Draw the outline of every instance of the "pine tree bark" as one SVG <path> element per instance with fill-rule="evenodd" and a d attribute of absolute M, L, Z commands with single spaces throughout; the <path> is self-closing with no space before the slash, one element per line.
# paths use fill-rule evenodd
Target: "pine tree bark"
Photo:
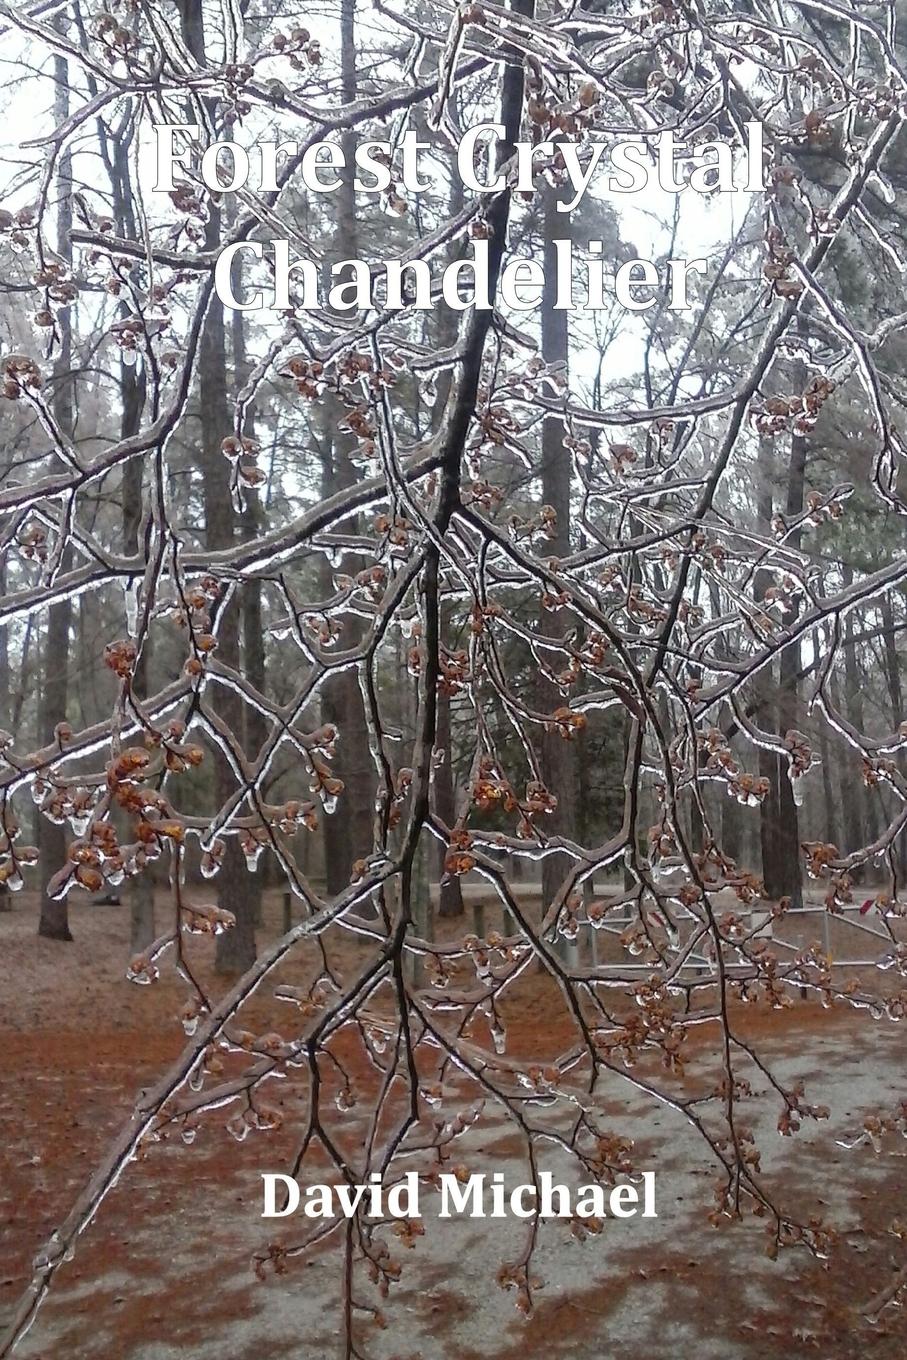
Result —
<path fill-rule="evenodd" d="M 201 459 L 206 542 L 209 551 L 232 547 L 237 538 L 236 516 L 231 498 L 229 465 L 220 448 L 230 423 L 226 375 L 226 336 L 223 306 L 216 294 L 211 299 L 200 345 L 199 360 L 199 397 L 201 424 Z M 216 967 L 219 972 L 230 974 L 247 970 L 256 958 L 254 907 L 249 890 L 249 875 L 239 840 L 228 835 L 224 858 L 217 878 L 218 906 L 234 914 L 235 926 L 217 937 Z M 240 612 L 235 598 L 221 608 L 217 631 L 219 659 L 226 665 L 240 669 Z M 183 40 L 201 66 L 205 61 L 205 34 L 201 0 L 183 0 Z M 217 714 L 231 733 L 241 740 L 244 719 L 242 698 L 228 686 L 216 686 Z M 218 747 L 214 752 L 214 784 L 218 807 L 227 802 L 235 791 L 235 778 L 228 759 Z M 218 247 L 221 233 L 221 213 L 218 204 L 210 203 L 206 245 L 210 250 Z"/>
<path fill-rule="evenodd" d="M 201 411 L 205 413 L 202 425 L 202 465 L 204 469 L 204 504 L 207 548 L 214 550 L 231 547 L 236 539 L 235 514 L 230 496 L 229 467 L 220 450 L 222 431 L 227 428 L 226 353 L 223 308 L 215 297 L 210 308 L 200 348 L 199 392 Z M 216 968 L 221 973 L 243 972 L 252 965 L 256 957 L 254 905 L 250 891 L 250 877 L 238 838 L 230 835 L 218 878 L 218 906 L 234 914 L 235 926 L 217 937 Z M 223 606 L 218 628 L 218 655 L 225 665 L 240 669 L 240 613 L 236 598 Z M 242 739 L 244 714 L 241 697 L 229 687 L 218 686 L 216 701 L 218 716 L 237 739 Z M 222 807 L 235 792 L 235 778 L 229 761 L 219 747 L 214 754 L 216 801 Z"/>
<path fill-rule="evenodd" d="M 853 796 L 849 803 L 849 818 L 851 825 L 844 827 L 850 850 L 855 850 L 874 841 L 880 834 L 879 810 L 874 790 L 865 786 L 861 777 L 861 768 L 853 749 L 849 748 L 851 758 L 848 763 Z M 860 733 L 865 733 L 865 718 L 863 692 L 864 681 L 858 657 L 855 631 L 854 610 L 845 615 L 843 648 L 844 664 L 844 709 L 848 722 Z M 853 584 L 853 568 L 846 564 L 842 570 L 845 588 Z"/>
<path fill-rule="evenodd" d="M 896 731 L 905 717 L 900 662 L 897 648 L 894 617 L 890 593 L 885 592 L 882 596 L 880 605 L 882 621 L 886 681 L 891 709 L 893 727 Z M 898 876 L 902 886 L 907 880 L 907 832 L 902 830 L 894 848 L 898 870 Z M 903 776 L 907 771 L 907 758 L 902 750 L 897 757 L 898 766 Z"/>
<path fill-rule="evenodd" d="M 549 185 L 543 192 L 544 282 L 541 311 L 542 355 L 545 362 L 567 365 L 569 354 L 568 311 L 555 309 L 557 268 L 556 241 L 564 235 L 563 216 L 556 210 L 557 194 Z M 551 556 L 567 556 L 570 549 L 570 495 L 571 461 L 563 445 L 564 427 L 560 417 L 550 416 L 544 420 L 542 439 L 542 495 L 544 503 L 552 507 L 557 516 L 557 533 L 550 546 Z M 546 829 L 553 834 L 573 834 L 576 825 L 577 773 L 574 746 L 555 730 L 545 730 L 541 745 L 541 762 L 544 781 L 557 800 L 557 809 L 546 821 Z M 560 886 L 571 861 L 564 853 L 546 855 L 542 863 L 542 910 L 547 911 Z M 552 713 L 564 703 L 559 689 L 544 677 L 540 682 L 539 704 L 542 711 Z M 564 609 L 544 615 L 541 628 L 550 635 L 563 637 L 569 628 L 569 614 Z"/>
<path fill-rule="evenodd" d="M 336 812 L 322 817 L 327 894 L 333 897 L 349 885 L 355 860 L 369 856 L 374 844 L 374 811 L 376 775 L 372 759 L 364 704 L 356 669 L 348 669 L 330 677 L 322 687 L 322 720 L 335 726 L 340 734 L 334 764 L 336 775 L 345 785 Z M 350 460 L 350 448 L 337 427 L 346 409 L 328 394 L 324 401 L 328 428 L 322 487 L 325 498 L 355 483 L 355 470 Z M 356 206 L 352 172 L 340 174 L 341 184 L 337 194 L 336 258 L 356 258 Z M 357 88 L 355 15 L 356 0 L 341 0 L 341 84 L 344 103 L 354 102 Z M 351 614 L 342 617 L 344 647 L 353 646 L 362 636 L 362 624 Z M 321 570 L 321 585 L 324 596 L 333 594 L 333 568 L 325 558 Z M 352 166 L 356 136 L 347 130 L 341 138 L 346 167 Z M 340 532 L 356 532 L 358 521 L 355 517 L 338 527 Z M 355 559 L 343 561 L 341 571 L 356 570 Z"/>
<path fill-rule="evenodd" d="M 266 660 L 263 622 L 262 587 L 260 579 L 253 577 L 243 583 L 241 599 L 244 674 L 251 685 L 261 694 L 265 693 Z M 231 332 L 234 384 L 238 391 L 246 382 L 250 369 L 246 351 L 244 314 L 236 309 L 232 315 Z M 267 721 L 264 714 L 254 705 L 246 704 L 244 716 L 244 747 L 254 761 L 258 757 L 267 736 Z M 259 490 L 250 487 L 244 489 L 240 528 L 243 539 L 250 541 L 260 533 L 263 516 Z M 255 869 L 249 873 L 248 887 L 249 907 L 255 926 L 261 925 L 263 918 L 263 863 L 261 859 Z M 247 410 L 244 432 L 247 438 L 255 438 L 253 411 Z M 235 265 L 234 295 L 238 295 L 238 288 L 241 265 L 238 256 Z"/>
<path fill-rule="evenodd" d="M 776 752 L 760 746 L 758 753 L 759 775 L 768 781 L 768 792 L 762 803 L 760 811 L 760 842 L 764 890 L 768 898 L 776 900 L 785 895 L 784 879 L 779 870 L 778 832 L 780 823 L 779 788 L 781 777 L 780 763 Z M 758 522 L 767 531 L 773 516 L 772 481 L 772 444 L 767 440 L 761 440 L 759 446 L 757 479 L 758 483 Z M 771 714 L 775 707 L 776 686 L 774 665 L 768 665 L 756 676 L 754 684 L 755 695 L 754 706 L 759 715 Z M 759 571 L 754 579 L 754 596 L 757 601 L 763 600 L 771 579 L 770 574 Z M 769 718 L 760 716 L 760 721 L 770 722 Z"/>
<path fill-rule="evenodd" d="M 437 701 L 437 729 L 435 745 L 441 756 L 441 763 L 436 771 L 433 783 L 433 794 L 436 814 L 446 826 L 452 827 L 457 815 L 451 705 L 450 696 L 439 686 Z M 439 881 L 439 914 L 443 919 L 462 916 L 465 911 L 461 880 L 457 875 L 445 875 L 446 846 L 439 843 L 436 849 L 436 864 Z M 430 433 L 435 434 L 440 427 L 451 386 L 451 372 L 445 369 L 438 384 L 431 410 Z M 437 342 L 440 348 L 446 348 L 455 341 L 457 326 L 456 314 L 450 309 L 442 309 L 437 319 Z M 462 209 L 464 198 L 462 182 L 455 173 L 452 178 L 449 202 L 449 214 L 452 218 Z M 440 640 L 442 645 L 451 646 L 451 609 L 442 605 L 440 613 Z M 461 256 L 467 247 L 463 240 L 452 244 L 451 259 Z"/>
<path fill-rule="evenodd" d="M 798 807 L 795 800 L 786 760 L 782 757 L 779 761 L 779 784 L 778 799 L 779 821 L 776 843 L 778 885 L 782 888 L 780 896 L 789 896 L 794 907 L 802 906 L 802 880 Z M 782 650 L 779 663 L 780 679 L 778 707 L 779 735 L 783 738 L 798 726 L 798 679 L 800 667 L 800 647 L 798 642 L 791 642 Z M 795 433 L 791 439 L 786 505 L 787 520 L 798 517 L 803 511 L 808 444 L 805 435 Z M 795 605 L 782 614 L 782 626 L 789 627 L 796 619 L 799 607 Z M 798 530 L 789 536 L 792 548 L 799 548 L 800 534 Z"/>
<path fill-rule="evenodd" d="M 46 746 L 54 741 L 56 726 L 66 720 L 69 682 L 71 601 L 66 599 L 49 607 L 44 656 L 44 676 L 39 699 L 38 732 L 40 742 Z M 43 937 L 66 941 L 73 939 L 69 926 L 67 899 L 49 899 L 46 890 L 47 881 L 62 867 L 67 855 L 65 829 L 39 814 L 37 821 L 37 846 L 43 882 L 42 886 L 38 932 Z M 54 367 L 53 413 L 63 439 L 71 438 L 74 430 L 74 393 L 72 375 L 72 325 L 68 308 L 63 308 L 57 320 L 60 343 Z M 71 232 L 72 226 L 72 162 L 70 152 L 64 151 L 60 157 L 58 181 L 57 234 L 58 254 L 69 264 L 72 260 Z M 54 73 L 56 82 L 55 115 L 58 126 L 69 115 L 68 63 L 63 57 L 54 56 Z"/>
<path fill-rule="evenodd" d="M 125 463 L 121 487 L 121 523 L 124 555 L 133 556 L 139 554 L 143 514 L 143 459 L 133 458 Z M 155 940 L 154 885 L 153 869 L 147 869 L 131 880 L 128 891 L 130 908 L 130 950 L 133 955 L 144 952 Z M 114 140 L 110 148 L 113 213 L 119 235 L 135 240 L 137 231 L 129 174 L 128 144 Z M 139 432 L 146 397 L 145 368 L 120 361 L 121 438 L 127 438 Z M 132 691 L 140 702 L 148 694 L 148 672 L 152 642 L 149 635 L 145 640 L 132 677 Z M 129 314 L 125 302 L 120 310 L 123 317 Z"/>
<path fill-rule="evenodd" d="M 456 797 L 452 764 L 451 706 L 450 698 L 441 686 L 438 692 L 436 747 L 442 754 L 442 760 L 435 773 L 433 789 L 437 815 L 448 827 L 452 826 L 456 818 Z M 458 875 L 445 876 L 444 863 L 447 848 L 439 844 L 438 853 L 440 886 L 439 891 L 439 915 L 444 918 L 462 916 L 464 909 L 461 882 Z M 441 634 L 442 640 L 449 629 L 449 619 L 444 617 L 450 612 L 442 609 L 442 621 Z M 445 630 L 445 620 L 448 626 Z"/>
<path fill-rule="evenodd" d="M 819 735 L 819 752 L 821 764 L 823 791 L 823 804 L 826 841 L 841 849 L 840 833 L 831 764 L 831 750 L 825 723 L 821 721 L 818 725 Z"/>

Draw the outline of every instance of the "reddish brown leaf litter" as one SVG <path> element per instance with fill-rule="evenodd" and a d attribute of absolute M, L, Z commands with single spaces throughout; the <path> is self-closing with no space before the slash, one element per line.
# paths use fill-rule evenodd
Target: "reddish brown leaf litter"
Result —
<path fill-rule="evenodd" d="M 905 1259 L 904 1246 L 888 1231 L 904 1200 L 904 1154 L 876 1157 L 867 1147 L 845 1152 L 833 1137 L 859 1126 L 862 1094 L 884 1103 L 900 1088 L 897 1032 L 872 1025 L 848 1009 L 802 1005 L 787 1013 L 746 1012 L 739 1019 L 776 1061 L 807 1077 L 812 1096 L 830 1098 L 833 1119 L 816 1136 L 768 1142 L 767 1165 L 773 1184 L 804 1211 L 822 1212 L 841 1227 L 841 1239 L 827 1267 L 800 1252 L 786 1252 L 774 1263 L 765 1259 L 759 1225 L 748 1222 L 715 1231 L 705 1220 L 714 1169 L 691 1152 L 669 1109 L 646 1110 L 615 1085 L 612 1111 L 616 1125 L 633 1131 L 640 1164 L 657 1170 L 660 1218 L 654 1228 L 608 1222 L 603 1233 L 578 1244 L 560 1222 L 543 1225 L 535 1267 L 534 1313 L 525 1321 L 493 1280 L 516 1240 L 512 1223 L 430 1222 L 386 1303 L 387 1329 L 369 1338 L 375 1356 L 428 1360 L 517 1360 L 537 1354 L 595 1358 L 614 1352 L 651 1360 L 688 1353 L 706 1360 L 766 1360 L 796 1354 L 900 1360 L 907 1340 L 903 1311 L 890 1306 L 872 1326 L 859 1313 Z M 251 1253 L 273 1240 L 292 1241 L 293 1229 L 260 1221 L 260 1171 L 285 1167 L 299 1113 L 291 1090 L 280 1097 L 287 1121 L 279 1131 L 235 1144 L 213 1113 L 192 1145 L 161 1143 L 127 1171 L 78 1245 L 20 1351 L 23 1360 L 69 1357 L 165 1360 L 169 1357 L 328 1357 L 338 1353 L 340 1234 L 304 1264 L 290 1261 L 287 1274 L 258 1281 L 250 1267 Z M 0 917 L 3 1067 L 0 1142 L 2 1173 L 0 1296 L 5 1312 L 24 1284 L 30 1260 L 72 1202 L 138 1089 L 151 1083 L 182 1046 L 178 986 L 166 973 L 157 987 L 133 987 L 124 980 L 127 923 L 124 910 L 90 906 L 74 910 L 74 946 L 36 939 L 28 907 Z M 529 976 L 508 1017 L 517 1050 L 537 1053 L 564 1038 L 550 1033 L 544 981 Z M 502 1169 L 519 1179 L 519 1139 L 495 1117 L 477 1131 L 468 1155 L 474 1169 Z M 277 928 L 277 907 L 270 903 L 266 936 Z M 215 986 L 201 945 L 197 962 Z"/>

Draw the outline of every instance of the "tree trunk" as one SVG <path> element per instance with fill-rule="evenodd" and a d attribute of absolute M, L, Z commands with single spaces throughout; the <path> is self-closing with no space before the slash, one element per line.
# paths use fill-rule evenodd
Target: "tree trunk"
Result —
<path fill-rule="evenodd" d="M 844 777 L 853 781 L 852 826 L 845 828 L 850 850 L 856 850 L 874 841 L 880 833 L 879 811 L 875 790 L 865 787 L 861 777 L 861 767 L 855 752 L 848 746 L 848 769 Z M 849 723 L 861 734 L 865 734 L 865 719 L 863 695 L 864 680 L 858 658 L 854 624 L 854 611 L 849 611 L 844 618 L 844 710 Z M 853 584 L 853 570 L 848 564 L 842 569 L 845 588 Z"/>
<path fill-rule="evenodd" d="M 778 800 L 779 820 L 776 848 L 781 895 L 789 896 L 795 908 L 802 905 L 802 876 L 800 854 L 799 816 L 786 760 L 782 757 L 779 763 L 779 793 Z M 780 683 L 778 701 L 778 718 L 779 734 L 783 739 L 789 731 L 796 730 L 799 722 L 798 701 L 798 678 L 800 667 L 800 647 L 798 642 L 791 642 L 782 650 L 780 658 Z M 808 447 L 805 435 L 795 434 L 791 438 L 786 507 L 788 520 L 802 514 L 804 503 L 805 477 Z M 782 615 L 782 623 L 786 628 L 795 622 L 800 607 L 796 605 Z M 800 534 L 799 530 L 790 536 L 791 547 L 799 548 Z M 798 372 L 801 387 L 806 375 Z"/>
<path fill-rule="evenodd" d="M 370 854 L 374 843 L 375 771 L 369 745 L 369 734 L 357 670 L 349 669 L 329 678 L 322 688 L 322 721 L 335 725 L 340 735 L 333 767 L 345 786 L 335 814 L 323 816 L 326 888 L 329 896 L 335 896 L 350 884 L 353 862 Z M 353 484 L 356 474 L 349 457 L 350 447 L 337 427 L 346 410 L 339 401 L 326 394 L 323 404 L 328 425 L 322 490 L 325 497 Z M 335 240 L 337 258 L 356 258 L 356 209 L 353 172 L 342 173 L 337 197 L 337 227 Z M 356 0 L 341 0 L 341 81 L 343 102 L 355 101 L 357 84 L 355 32 Z M 351 647 L 362 637 L 362 624 L 351 614 L 342 617 L 344 647 Z M 352 166 L 356 137 L 348 130 L 341 137 L 346 167 Z M 321 571 L 322 590 L 327 597 L 333 593 L 333 569 L 325 558 Z M 356 516 L 337 527 L 340 532 L 357 532 Z M 339 568 L 345 573 L 356 572 L 355 559 L 346 559 Z"/>
<path fill-rule="evenodd" d="M 542 356 L 546 363 L 568 364 L 568 311 L 555 309 L 557 268 L 555 243 L 564 233 L 563 216 L 556 211 L 557 193 L 547 185 L 543 198 L 544 264 L 544 283 L 541 314 Z M 571 461 L 563 445 L 564 427 L 561 418 L 549 417 L 544 420 L 542 439 L 542 495 L 544 503 L 552 507 L 557 517 L 557 533 L 550 546 L 552 556 L 563 557 L 570 552 L 570 493 Z M 576 797 L 577 775 L 574 745 L 553 729 L 544 733 L 541 745 L 541 762 L 544 782 L 558 800 L 556 810 L 546 821 L 546 829 L 553 833 L 573 834 L 576 823 Z M 542 862 L 542 912 L 548 910 L 571 863 L 566 853 L 547 855 Z M 543 712 L 552 712 L 565 703 L 560 690 L 544 677 L 540 682 L 539 704 Z M 542 630 L 550 635 L 563 636 L 568 629 L 569 615 L 563 609 L 543 615 Z M 556 668 L 564 663 L 549 653 L 546 658 Z"/>
<path fill-rule="evenodd" d="M 223 306 L 215 294 L 210 303 L 200 347 L 199 394 L 201 429 L 201 460 L 207 548 L 213 550 L 232 547 L 236 540 L 236 517 L 230 493 L 230 470 L 220 448 L 230 424 L 226 376 L 226 338 Z M 226 838 L 226 850 L 217 879 L 219 907 L 234 914 L 235 926 L 217 937 L 216 966 L 220 973 L 243 972 L 251 966 L 256 956 L 254 910 L 249 891 L 249 876 L 239 839 L 232 835 Z M 240 668 L 239 611 L 235 597 L 224 607 L 218 629 L 218 657 L 225 665 Z M 199 64 L 205 63 L 205 39 L 201 0 L 183 0 L 183 38 Z M 238 694 L 226 686 L 216 686 L 217 715 L 239 741 L 243 731 L 243 702 Z M 235 778 L 228 759 L 218 747 L 214 753 L 214 779 L 217 806 L 223 806 L 235 792 Z M 206 233 L 207 249 L 216 249 L 220 241 L 221 213 L 218 204 L 211 202 Z"/>
<path fill-rule="evenodd" d="M 759 747 L 759 773 L 769 780 L 769 792 L 762 805 L 760 823 L 763 880 L 766 896 L 774 900 L 789 896 L 794 906 L 802 905 L 802 885 L 798 810 L 795 802 L 786 758 Z M 771 712 L 776 710 L 778 734 L 783 738 L 788 731 L 796 729 L 798 713 L 799 644 L 791 643 L 781 652 L 778 689 L 775 693 L 772 667 L 764 667 L 755 683 L 757 712 L 765 715 L 762 721 L 771 731 Z M 791 439 L 785 509 L 788 517 L 796 517 L 803 509 L 807 444 L 803 435 L 794 434 Z M 767 529 L 773 516 L 772 493 L 772 458 L 770 441 L 762 440 L 759 447 L 758 472 L 758 509 L 760 523 Z M 758 572 L 754 585 L 755 596 L 760 601 L 773 580 L 773 575 Z M 797 617 L 795 607 L 782 617 L 782 624 L 787 627 Z M 793 547 L 800 541 L 798 532 L 791 537 Z"/>
<path fill-rule="evenodd" d="M 130 924 L 130 948 L 133 955 L 145 951 L 155 939 L 154 890 L 153 870 L 149 867 L 132 879 L 129 886 Z M 132 458 L 126 462 L 123 473 L 121 496 L 123 551 L 128 556 L 138 555 L 143 518 L 143 462 L 141 458 Z M 114 217 L 120 234 L 134 240 L 137 232 L 130 185 L 128 148 L 124 142 L 114 142 L 112 149 L 112 177 Z M 121 438 L 127 438 L 139 432 L 146 395 L 145 368 L 121 362 L 120 370 L 121 418 Z M 145 640 L 133 674 L 132 689 L 138 702 L 147 697 L 151 642 L 150 634 Z M 123 316 L 128 315 L 129 309 L 125 303 L 120 311 Z"/>
<path fill-rule="evenodd" d="M 881 598 L 881 605 L 886 681 L 891 709 L 893 729 L 897 730 L 904 717 L 903 691 L 899 659 L 895 637 L 895 624 L 890 593 L 885 592 Z M 907 879 L 907 833 L 903 829 L 894 845 L 899 879 L 902 887 Z M 898 767 L 903 776 L 907 772 L 907 756 L 901 750 L 897 756 Z"/>
<path fill-rule="evenodd" d="M 834 786 L 831 767 L 831 750 L 825 721 L 820 721 L 818 725 L 819 737 L 819 750 L 823 788 L 825 840 L 840 849 L 841 844 Z"/>
<path fill-rule="evenodd" d="M 438 695 L 436 747 L 442 754 L 442 762 L 435 772 L 434 783 L 435 808 L 438 816 L 448 827 L 452 826 L 456 818 L 456 797 L 452 765 L 451 712 L 450 697 L 439 687 Z M 446 847 L 439 844 L 437 853 L 439 868 L 440 887 L 439 892 L 439 916 L 444 917 L 455 917 L 463 914 L 464 906 L 460 879 L 457 875 L 445 876 L 444 869 Z M 446 612 L 442 610 L 442 639 L 445 633 L 443 618 Z"/>
<path fill-rule="evenodd" d="M 441 765 L 436 771 L 433 786 L 436 813 L 448 827 L 452 827 L 457 814 L 450 696 L 439 687 L 437 702 L 437 728 L 435 746 L 440 753 Z M 461 916 L 465 910 L 460 877 L 455 875 L 445 877 L 444 865 L 447 852 L 447 846 L 437 844 L 436 861 L 439 880 L 439 916 L 448 918 Z M 436 433 L 440 426 L 450 390 L 452 375 L 450 370 L 444 370 L 438 383 L 430 413 L 430 434 Z M 443 308 L 437 317 L 434 332 L 439 348 L 445 349 L 456 340 L 457 316 L 451 309 Z M 449 215 L 454 216 L 462 209 L 464 198 L 462 181 L 455 174 L 452 178 L 449 202 Z M 440 640 L 442 645 L 451 646 L 451 609 L 442 604 L 440 622 Z M 465 238 L 451 244 L 450 260 L 463 255 L 466 248 Z"/>
<path fill-rule="evenodd" d="M 254 577 L 244 583 L 242 589 L 242 629 L 245 678 L 264 696 L 266 664 L 262 606 L 262 585 L 260 579 Z M 245 339 L 244 314 L 237 310 L 232 314 L 231 329 L 233 356 L 234 383 L 238 391 L 245 383 L 250 369 L 247 357 Z M 245 708 L 244 746 L 252 759 L 256 759 L 266 739 L 268 727 L 266 717 L 255 705 L 247 704 Z M 254 488 L 244 488 L 240 527 L 243 538 L 249 542 L 261 532 L 262 509 L 259 492 Z M 263 861 L 259 860 L 255 870 L 250 873 L 248 884 L 249 906 L 255 926 L 261 925 L 263 920 L 262 891 Z M 244 435 L 254 439 L 254 417 L 250 408 L 246 413 Z M 238 256 L 234 262 L 235 285 L 238 285 L 242 267 Z"/>
<path fill-rule="evenodd" d="M 779 763 L 777 753 L 760 746 L 758 752 L 758 768 L 760 776 L 768 781 L 768 792 L 760 807 L 760 841 L 763 883 L 766 897 L 776 899 L 784 894 L 779 886 L 776 868 L 778 859 L 776 845 L 779 816 L 778 799 Z M 760 440 L 757 465 L 757 512 L 760 528 L 767 532 L 773 516 L 772 487 L 772 445 L 767 439 Z M 754 705 L 760 722 L 767 721 L 762 716 L 771 711 L 773 694 L 776 694 L 774 664 L 764 666 L 754 681 L 755 698 Z M 772 578 L 769 574 L 759 571 L 754 578 L 754 596 L 757 601 L 762 601 Z"/>
<path fill-rule="evenodd" d="M 44 678 L 39 699 L 38 734 L 41 745 L 53 742 L 57 725 L 65 721 L 67 712 L 71 602 L 67 599 L 49 607 L 44 659 Z M 50 938 L 68 941 L 73 938 L 69 928 L 67 899 L 52 900 L 47 896 L 46 883 L 63 866 L 67 853 L 65 830 L 39 814 L 37 821 L 37 846 L 42 877 L 42 888 L 38 934 Z M 72 328 L 69 308 L 63 308 L 57 320 L 60 345 L 54 369 L 53 413 L 64 439 L 72 438 L 74 426 L 74 393 L 72 375 Z M 71 238 L 72 218 L 71 194 L 72 164 L 70 152 L 66 151 L 60 157 L 58 178 L 57 243 L 60 257 L 71 264 L 72 256 Z M 54 59 L 54 73 L 56 82 L 55 115 L 58 126 L 69 114 L 68 62 L 58 55 Z"/>
<path fill-rule="evenodd" d="M 213 299 L 201 344 L 200 375 L 200 404 L 204 414 L 202 439 L 206 540 L 209 550 L 231 547 L 235 541 L 235 516 L 229 489 L 229 467 L 220 450 L 222 431 L 227 428 L 226 358 L 223 309 L 218 299 Z M 246 971 L 256 958 L 254 907 L 250 894 L 250 877 L 239 841 L 234 835 L 226 838 L 227 849 L 217 878 L 219 907 L 232 913 L 236 924 L 217 938 L 216 967 L 221 974 Z M 218 632 L 218 655 L 225 665 L 240 669 L 239 606 L 234 597 L 223 609 Z M 217 714 L 236 739 L 241 741 L 243 729 L 243 703 L 238 693 L 219 685 L 216 692 Z M 218 748 L 214 754 L 216 801 L 222 807 L 235 792 L 235 776 L 226 755 Z"/>
<path fill-rule="evenodd" d="M 743 844 L 743 828 L 740 804 L 735 798 L 725 794 L 721 802 L 721 822 L 720 826 L 721 844 L 721 852 L 738 865 L 742 867 Z"/>
<path fill-rule="evenodd" d="M 844 759 L 839 762 L 840 786 L 840 796 L 842 816 L 841 840 L 837 843 L 844 853 L 850 853 L 865 843 L 863 824 L 863 809 L 860 792 L 860 778 L 856 755 L 848 743 L 844 748 Z M 833 706 L 844 714 L 846 711 L 846 703 L 838 684 L 833 678 L 829 684 L 829 691 Z"/>

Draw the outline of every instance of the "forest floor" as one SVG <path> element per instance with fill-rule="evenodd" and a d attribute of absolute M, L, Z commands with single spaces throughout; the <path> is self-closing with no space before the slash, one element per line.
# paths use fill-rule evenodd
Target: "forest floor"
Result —
<path fill-rule="evenodd" d="M 740 1028 L 787 1082 L 805 1078 L 808 1099 L 830 1106 L 831 1119 L 784 1140 L 772 1130 L 778 1100 L 766 1102 L 767 1117 L 753 1119 L 768 1184 L 799 1213 L 822 1215 L 840 1231 L 838 1244 L 825 1264 L 796 1248 L 767 1259 L 764 1224 L 751 1219 L 716 1230 L 706 1221 L 717 1173 L 704 1145 L 681 1117 L 616 1081 L 612 1103 L 615 1131 L 635 1138 L 638 1167 L 656 1169 L 658 1220 L 608 1220 L 603 1233 L 579 1244 L 557 1220 L 543 1225 L 531 1273 L 540 1283 L 533 1315 L 525 1321 L 494 1281 L 498 1266 L 518 1252 L 522 1229 L 512 1220 L 453 1219 L 427 1225 L 386 1305 L 387 1330 L 366 1327 L 366 1353 L 377 1360 L 514 1360 L 542 1356 L 568 1360 L 766 1360 L 811 1353 L 829 1360 L 901 1360 L 907 1352 L 906 1311 L 889 1306 L 872 1325 L 860 1311 L 907 1260 L 907 1243 L 890 1233 L 893 1219 L 907 1220 L 907 1142 L 878 1156 L 865 1144 L 846 1152 L 836 1140 L 860 1129 L 865 1112 L 896 1107 L 907 1091 L 901 1033 L 850 1009 L 800 1002 L 787 1012 L 741 1011 Z M 17 1355 L 23 1360 L 333 1360 L 340 1355 L 342 1240 L 338 1233 L 313 1257 L 261 1282 L 250 1267 L 251 1253 L 274 1240 L 292 1240 L 294 1229 L 260 1220 L 260 1172 L 285 1168 L 300 1110 L 289 1093 L 283 1129 L 234 1142 L 214 1115 L 188 1148 L 178 1140 L 157 1145 L 120 1180 L 65 1266 Z M 125 907 L 72 905 L 73 944 L 38 939 L 34 903 L 25 896 L 0 917 L 0 1327 L 23 1287 L 31 1259 L 66 1213 L 140 1089 L 156 1080 L 186 1041 L 176 1016 L 182 993 L 173 976 L 141 989 L 125 981 L 129 916 Z M 507 1019 L 518 1049 L 541 1053 L 554 1036 L 544 977 L 529 975 Z M 494 1115 L 466 1135 L 470 1169 L 502 1169 L 512 1183 L 526 1179 L 512 1130 Z M 266 902 L 265 941 L 279 932 L 280 902 Z M 211 985 L 210 945 L 201 941 L 193 960 Z"/>

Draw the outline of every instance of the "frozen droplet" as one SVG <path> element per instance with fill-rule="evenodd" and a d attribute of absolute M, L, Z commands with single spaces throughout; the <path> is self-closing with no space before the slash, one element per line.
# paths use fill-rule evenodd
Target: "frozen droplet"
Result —
<path fill-rule="evenodd" d="M 138 611 L 138 598 L 137 579 L 129 578 L 126 582 L 124 588 L 124 600 L 127 631 L 130 637 L 134 637 L 137 631 Z"/>
<path fill-rule="evenodd" d="M 126 974 L 127 980 L 136 984 L 144 986 L 153 983 L 159 975 L 158 969 L 152 964 L 150 964 L 139 958 L 127 967 Z"/>
<path fill-rule="evenodd" d="M 248 1134 L 249 1127 L 242 1115 L 236 1114 L 226 1124 L 226 1129 L 236 1141 L 242 1142 Z"/>
<path fill-rule="evenodd" d="M 382 1031 L 374 1028 L 369 1031 L 369 1040 L 372 1047 L 376 1053 L 382 1054 L 386 1051 L 387 1045 L 387 1035 Z"/>

